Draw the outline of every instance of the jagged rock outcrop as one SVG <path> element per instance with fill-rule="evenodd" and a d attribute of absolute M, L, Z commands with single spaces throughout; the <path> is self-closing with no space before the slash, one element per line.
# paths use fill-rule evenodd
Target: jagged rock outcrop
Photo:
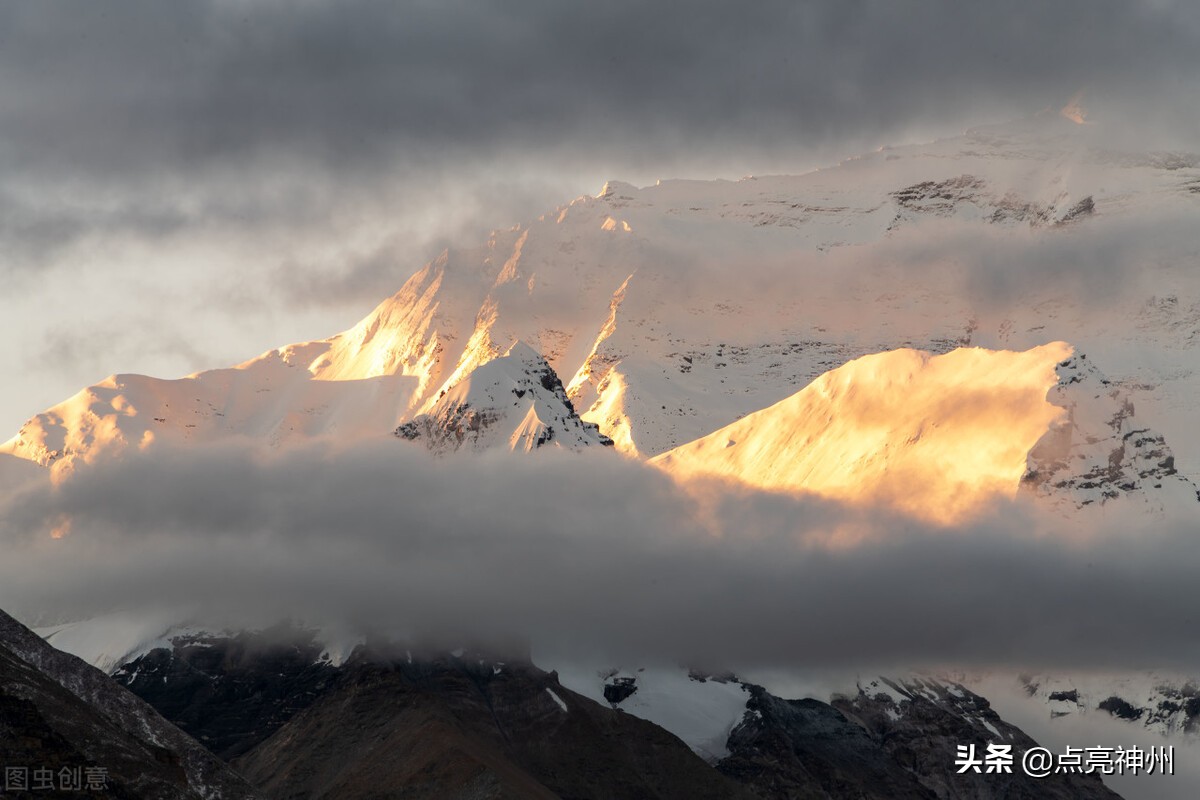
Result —
<path fill-rule="evenodd" d="M 1073 509 L 1099 505 L 1124 497 L 1133 498 L 1157 508 L 1174 501 L 1193 502 L 1200 499 L 1194 484 L 1176 472 L 1174 457 L 1163 436 L 1138 422 L 1133 404 L 1125 390 L 1108 380 L 1083 353 L 1077 353 L 1057 365 L 1058 383 L 1048 392 L 1047 400 L 1065 410 L 1064 419 L 1052 426 L 1030 451 L 1021 486 L 1037 495 Z"/>
<path fill-rule="evenodd" d="M 501 448 L 528 452 L 547 445 L 572 449 L 612 445 L 612 440 L 600 433 L 597 425 L 580 420 L 558 376 L 542 356 L 523 342 L 517 342 L 506 354 L 485 363 L 442 392 L 430 410 L 399 426 L 394 433 L 401 439 L 421 442 L 432 451 L 442 453 L 463 449 L 474 451 Z"/>
<path fill-rule="evenodd" d="M 969 174 L 940 180 L 928 180 L 894 191 L 891 195 L 898 209 L 891 228 L 929 216 L 946 218 L 958 215 L 977 217 L 990 224 L 1026 224 L 1031 227 L 1066 225 L 1095 213 L 1095 202 L 1091 194 L 1075 200 L 1065 191 L 1048 200 L 1042 201 L 1026 198 L 1012 191 L 997 193 L 989 185 L 988 180 Z"/>

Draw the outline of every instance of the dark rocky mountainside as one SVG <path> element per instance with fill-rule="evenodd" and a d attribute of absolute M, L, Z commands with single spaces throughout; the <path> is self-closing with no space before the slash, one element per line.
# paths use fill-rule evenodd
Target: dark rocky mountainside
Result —
<path fill-rule="evenodd" d="M 1103 785 L 1098 775 L 1056 774 L 1038 779 L 1027 776 L 1021 768 L 1020 755 L 1039 744 L 1018 728 L 1004 721 L 984 698 L 955 683 L 927 678 L 914 678 L 903 681 L 881 679 L 862 687 L 856 696 L 837 698 L 832 703 L 847 719 L 853 721 L 895 762 L 905 765 L 923 786 L 938 798 L 952 798 L 1053 800 L 1114 799 L 1120 796 Z M 1011 745 L 1014 761 L 1012 773 L 959 773 L 954 764 L 955 747 L 974 743 L 982 754 L 987 743 Z"/>
<path fill-rule="evenodd" d="M 253 748 L 329 688 L 339 671 L 320 656 L 322 648 L 313 641 L 312 634 L 287 625 L 266 631 L 225 636 L 192 635 L 175 637 L 173 649 L 158 648 L 115 670 L 114 678 L 220 757 L 229 761 Z"/>
<path fill-rule="evenodd" d="M 753 687 L 745 720 L 732 731 L 729 742 L 730 755 L 717 766 L 721 772 L 756 790 L 761 797 L 802 800 L 844 797 L 885 797 L 897 800 L 931 800 L 939 796 L 923 786 L 915 775 L 898 766 L 879 742 L 828 704 L 814 699 L 780 700 L 759 687 Z"/>
<path fill-rule="evenodd" d="M 281 628 L 255 634 L 174 637 L 172 650 L 155 650 L 118 669 L 115 676 L 194 736 L 218 750 L 270 798 L 344 798 L 390 796 L 421 798 L 746 798 L 805 800 L 812 798 L 916 799 L 1065 798 L 1108 800 L 1117 797 L 1095 777 L 1062 775 L 1035 782 L 1020 773 L 1019 753 L 1035 742 L 999 718 L 984 699 L 946 681 L 879 681 L 831 704 L 815 700 L 783 700 L 750 683 L 745 713 L 728 738 L 728 755 L 712 765 L 668 731 L 619 707 L 637 688 L 635 680 L 605 706 L 563 687 L 556 676 L 529 663 L 527 655 L 504 656 L 458 651 L 453 654 L 360 644 L 344 663 L 333 663 L 308 631 Z M 1011 743 L 1018 758 L 1013 775 L 957 775 L 954 764 L 957 744 Z"/>
<path fill-rule="evenodd" d="M 0 797 L 92 797 L 179 800 L 219 797 L 229 799 L 257 797 L 251 786 L 226 765 L 165 720 L 157 712 L 97 670 L 74 657 L 55 650 L 11 617 L 0 611 L 0 765 L 3 769 Z"/>
<path fill-rule="evenodd" d="M 328 798 L 390 796 L 421 798 L 608 798 L 619 800 L 662 798 L 751 798 L 755 796 L 711 768 L 676 737 L 648 721 L 610 709 L 561 687 L 556 676 L 529 665 L 451 658 L 409 663 L 404 659 L 358 663 L 347 670 L 335 687 L 236 764 L 270 796 Z"/>

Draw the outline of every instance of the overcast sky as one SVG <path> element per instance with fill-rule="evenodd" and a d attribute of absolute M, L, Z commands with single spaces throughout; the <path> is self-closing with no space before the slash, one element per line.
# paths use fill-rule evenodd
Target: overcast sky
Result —
<path fill-rule="evenodd" d="M 957 0 L 845 0 L 736 3 L 522 0 L 493 5 L 457 1 L 240 2 L 213 0 L 77 3 L 47 2 L 0 4 L 0 362 L 7 380 L 0 402 L 0 431 L 14 431 L 23 419 L 112 372 L 142 371 L 167 377 L 233 363 L 280 343 L 326 336 L 351 324 L 449 241 L 472 241 L 492 227 L 507 227 L 617 178 L 644 184 L 662 177 L 724 177 L 808 169 L 876 146 L 952 134 L 965 127 L 1058 107 L 1083 88 L 1092 118 L 1121 121 L 1150 146 L 1186 146 L 1200 122 L 1200 6 L 1189 0 L 1081 0 L 968 3 Z"/>

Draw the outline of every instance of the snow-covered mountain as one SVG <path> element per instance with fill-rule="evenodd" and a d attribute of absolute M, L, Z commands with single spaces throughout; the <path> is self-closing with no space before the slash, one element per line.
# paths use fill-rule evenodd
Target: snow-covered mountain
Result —
<path fill-rule="evenodd" d="M 1171 451 L 1162 436 L 1139 424 L 1126 393 L 1106 380 L 1083 354 L 1072 355 L 1066 343 L 1055 343 L 1019 353 L 964 347 L 939 356 L 903 349 L 863 357 L 828 372 L 791 397 L 651 460 L 678 479 L 717 478 L 772 491 L 807 492 L 849 500 L 883 500 L 916 515 L 949 522 L 975 511 L 989 498 L 1014 496 L 1020 486 L 1073 509 L 1130 495 L 1160 510 L 1168 503 L 1196 504 L 1196 485 L 1178 474 Z"/>
<path fill-rule="evenodd" d="M 612 440 L 599 433 L 598 425 L 580 420 L 565 392 L 560 379 L 541 355 L 522 342 L 517 342 L 503 355 L 478 366 L 468 375 L 442 392 L 430 410 L 399 426 L 394 433 L 402 439 L 421 442 L 434 452 L 456 451 L 462 448 L 475 451 L 499 448 L 528 452 L 543 446 L 577 449 L 583 447 L 612 445 Z"/>
<path fill-rule="evenodd" d="M 528 653 L 479 651 L 430 652 L 411 644 L 360 643 L 341 659 L 333 659 L 311 630 L 282 626 L 267 630 L 221 634 L 179 632 L 140 652 L 114 672 L 114 681 L 139 696 L 246 775 L 271 796 L 331 785 L 350 796 L 368 777 L 375 792 L 424 786 L 431 796 L 453 796 L 448 787 L 481 772 L 523 784 L 513 796 L 790 798 L 854 796 L 874 800 L 1030 796 L 1086 799 L 1115 797 L 1096 776 L 1054 775 L 1039 781 L 1019 773 L 1002 777 L 956 774 L 951 756 L 958 744 L 1007 743 L 1018 754 L 1035 743 L 1020 729 L 1002 720 L 984 699 L 952 681 L 922 677 L 896 681 L 877 679 L 831 697 L 787 700 L 739 677 L 660 667 L 596 671 L 570 667 L 549 673 L 529 662 Z M 637 791 L 645 784 L 662 786 L 657 792 Z"/>
<path fill-rule="evenodd" d="M 851 681 L 844 691 L 786 701 L 762 686 L 727 675 L 711 675 L 688 670 L 654 667 L 622 670 L 560 672 L 564 685 L 583 695 L 651 720 L 674 732 L 720 771 L 766 796 L 803 797 L 806 782 L 820 783 L 830 797 L 984 798 L 1022 796 L 1077 798 L 1116 796 L 1092 776 L 1057 775 L 1041 784 L 1020 773 L 1000 778 L 957 773 L 948 755 L 959 745 L 976 742 L 981 749 L 989 743 L 1010 745 L 1017 756 L 1036 744 L 1026 732 L 1001 718 L 985 699 L 953 680 L 924 675 Z"/>
<path fill-rule="evenodd" d="M 1200 732 L 1200 683 L 1183 675 L 1148 672 L 1137 674 L 1090 674 L 1071 676 L 1040 674 L 1027 674 L 1019 676 L 1021 687 L 1031 698 L 1044 704 L 1052 719 L 1073 715 L 1108 715 L 1155 733 L 1170 737 Z"/>
<path fill-rule="evenodd" d="M 1195 210 L 1200 167 L 1191 155 L 1118 153 L 1094 144 L 1087 129 L 1056 117 L 970 130 L 960 137 L 882 150 L 804 175 L 751 177 L 736 182 L 673 180 L 642 189 L 614 181 L 525 225 L 495 232 L 479 246 L 449 250 L 421 269 L 352 329 L 324 340 L 283 347 L 240 365 L 171 381 L 117 374 L 32 419 L 1 450 L 67 472 L 74 461 L 165 440 L 194 441 L 241 435 L 271 444 L 311 436 L 380 436 L 431 411 L 474 370 L 524 341 L 561 376 L 574 407 L 626 453 L 652 458 L 794 394 L 821 374 L 863 355 L 907 347 L 940 354 L 965 345 L 1018 351 L 1062 340 L 1099 360 L 1110 380 L 1134 400 L 1146 425 L 1162 433 L 1175 450 L 1176 470 L 1194 479 L 1200 470 L 1200 437 L 1183 419 L 1200 382 L 1193 361 L 1200 320 L 1195 271 L 1166 242 L 1145 240 L 1126 256 L 1154 270 L 1154 288 L 1096 284 L 1110 304 L 1104 314 L 1088 313 L 1070 286 L 1051 285 L 995 300 L 953 262 L 953 247 L 930 250 L 931 240 L 998 249 L 1002 258 L 1037 260 L 1071 250 L 1098 251 L 1089 242 L 1118 226 L 1179 217 Z"/>
<path fill-rule="evenodd" d="M 980 499 L 1015 494 L 1028 452 L 1063 412 L 1045 399 L 1054 382 L 1054 365 L 1071 352 L 1065 343 L 1056 343 L 1019 353 L 964 347 L 939 356 L 906 348 L 862 357 L 828 372 L 791 397 L 656 458 L 651 461 L 684 482 L 695 477 L 716 477 L 771 491 L 808 492 L 850 500 L 883 500 L 918 515 L 949 522 L 973 511 Z"/>
<path fill-rule="evenodd" d="M 334 436 L 342 440 L 383 436 L 405 418 L 414 380 L 401 375 L 378 375 L 359 380 L 327 381 L 307 369 L 313 358 L 327 350 L 327 342 L 282 347 L 232 368 L 203 372 L 177 380 L 164 380 L 138 375 L 114 375 L 29 420 L 1 451 L 49 467 L 56 477 L 69 474 L 77 462 L 90 463 L 130 448 L 147 449 L 163 442 L 184 443 L 240 439 L 269 446 L 323 436 Z"/>

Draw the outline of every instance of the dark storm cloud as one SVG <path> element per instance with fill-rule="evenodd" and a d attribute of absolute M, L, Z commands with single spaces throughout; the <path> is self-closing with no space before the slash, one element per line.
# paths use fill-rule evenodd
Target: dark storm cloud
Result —
<path fill-rule="evenodd" d="M 302 267 L 288 297 L 308 287 L 308 303 L 360 303 L 395 290 L 399 282 L 365 250 L 404 235 L 413 269 L 445 238 L 518 222 L 581 190 L 583 178 L 735 175 L 809 167 L 881 143 L 937 134 L 1058 105 L 1082 86 L 1097 118 L 1155 133 L 1192 133 L 1198 127 L 1195 76 L 1200 72 L 1200 13 L 1194 3 L 1081 0 L 979 4 L 945 0 L 766 2 L 567 3 L 531 0 L 501 4 L 356 0 L 340 3 L 117 0 L 109 3 L 7 3 L 0 10 L 0 162 L 8 184 L 0 201 L 0 270 L 54 266 L 66 245 L 92 234 L 153 243 L 179 232 L 209 231 L 215 240 L 291 227 L 341 241 L 364 219 L 392 220 L 394 230 L 377 232 L 372 246 L 359 238 L 345 259 L 283 252 L 260 272 Z M 401 221 L 444 196 L 452 185 L 480 191 L 480 203 L 453 203 L 415 232 Z"/>
<path fill-rule="evenodd" d="M 1200 61 L 1200 32 L 1195 4 L 1106 0 L 990 4 L 907 1 L 578 3 L 526 0 L 498 5 L 446 0 L 438 2 L 240 3 L 182 0 L 170 3 L 142 2 L 9 4 L 0 14 L 0 57 L 5 115 L 3 160 L 9 169 L 75 171 L 126 178 L 131 172 L 198 168 L 228 159 L 295 155 L 342 168 L 376 169 L 390 161 L 452 155 L 459 150 L 501 155 L 509 148 L 599 149 L 606 158 L 667 160 L 679 144 L 711 153 L 723 145 L 748 150 L 835 139 L 863 140 L 914 125 L 955 123 L 991 113 L 1013 114 L 1063 102 L 1074 90 L 1089 86 L 1096 101 L 1152 95 L 1159 101 L 1189 92 Z M 1163 106 L 1167 116 L 1194 113 L 1178 102 Z"/>
<path fill-rule="evenodd" d="M 1079 667 L 1193 664 L 1200 648 L 1187 634 L 1200 614 L 1200 599 L 1178 588 L 1192 583 L 1200 555 L 1194 520 L 1148 522 L 1144 515 L 1096 526 L 1085 534 L 1016 504 L 963 529 L 933 530 L 907 520 L 825 503 L 752 493 L 711 493 L 701 502 L 652 469 L 617 457 L 550 454 L 435 460 L 398 442 L 348 451 L 309 446 L 262 461 L 234 445 L 144 456 L 82 472 L 58 487 L 35 488 L 0 510 L 5 559 L 0 566 L 0 601 L 11 609 L 91 615 L 110 608 L 195 604 L 224 613 L 310 615 L 378 628 L 468 637 L 519 636 L 535 642 L 540 652 L 668 659 L 738 668 L 898 663 L 968 663 Z M 863 539 L 830 546 L 826 537 L 834 529 Z M 51 541 L 46 530 L 72 519 L 70 535 Z"/>

